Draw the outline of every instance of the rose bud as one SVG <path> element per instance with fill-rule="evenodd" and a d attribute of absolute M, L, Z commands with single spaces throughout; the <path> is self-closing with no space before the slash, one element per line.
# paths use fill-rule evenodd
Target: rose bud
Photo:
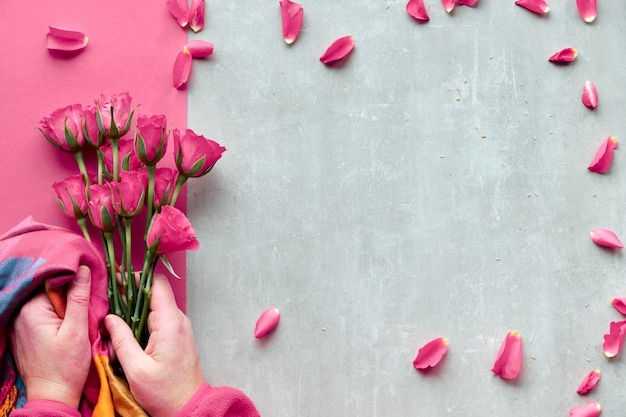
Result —
<path fill-rule="evenodd" d="M 137 171 L 122 171 L 120 174 L 120 180 L 112 182 L 112 204 L 116 213 L 123 217 L 134 217 L 141 211 L 146 194 L 147 176 L 145 172 Z"/>
<path fill-rule="evenodd" d="M 115 211 L 112 204 L 111 187 L 109 184 L 95 184 L 88 187 L 89 193 L 88 211 L 92 224 L 98 229 L 105 232 L 111 232 L 116 226 L 116 222 Z"/>
<path fill-rule="evenodd" d="M 52 144 L 61 150 L 75 153 L 81 149 L 84 143 L 83 124 L 83 112 L 81 104 L 74 104 L 54 111 L 49 117 L 43 118 L 40 122 L 41 126 L 39 129 L 46 139 Z"/>
<path fill-rule="evenodd" d="M 154 208 L 157 209 L 162 206 L 169 205 L 175 188 L 178 176 L 178 171 L 167 167 L 157 167 L 155 170 L 154 202 Z"/>
<path fill-rule="evenodd" d="M 71 218 L 76 219 L 84 218 L 87 214 L 88 206 L 86 195 L 86 186 L 82 174 L 77 174 L 68 177 L 59 182 L 55 182 L 52 187 L 57 202 L 65 215 Z"/>
<path fill-rule="evenodd" d="M 124 92 L 116 95 L 101 95 L 100 100 L 96 101 L 97 120 L 100 131 L 104 136 L 115 139 L 119 138 L 127 133 L 130 129 L 134 110 L 131 110 L 131 103 L 132 99 L 128 93 Z"/>
<path fill-rule="evenodd" d="M 176 165 L 180 174 L 186 177 L 199 177 L 207 174 L 221 157 L 226 148 L 213 141 L 195 133 L 191 129 L 187 129 L 182 136 L 178 130 L 174 129 L 173 133 L 175 150 L 174 151 Z"/>
<path fill-rule="evenodd" d="M 183 212 L 172 206 L 163 206 L 160 213 L 156 213 L 150 225 L 146 238 L 146 244 L 150 252 L 161 255 L 184 250 L 197 250 L 199 247 L 199 243 L 195 236 L 195 232 L 190 222 Z"/>
<path fill-rule="evenodd" d="M 134 149 L 136 154 L 140 161 L 147 165 L 154 165 L 162 159 L 167 149 L 168 138 L 168 134 L 166 126 L 166 117 L 163 115 L 156 115 L 149 117 L 140 114 L 137 118 L 136 127 L 137 127 L 134 139 Z"/>

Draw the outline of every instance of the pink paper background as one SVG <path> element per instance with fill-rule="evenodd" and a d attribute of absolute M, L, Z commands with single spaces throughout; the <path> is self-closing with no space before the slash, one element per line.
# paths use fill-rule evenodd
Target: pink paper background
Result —
<path fill-rule="evenodd" d="M 0 219 L 0 232 L 6 231 L 30 214 L 39 221 L 79 230 L 72 221 L 63 215 L 54 201 L 50 188 L 52 183 L 76 172 L 73 156 L 58 151 L 46 141 L 37 129 L 40 120 L 56 109 L 73 103 L 90 104 L 103 93 L 110 94 L 127 91 L 140 106 L 137 111 L 146 114 L 165 114 L 173 127 L 185 129 L 187 117 L 187 94 L 172 87 L 172 66 L 178 52 L 187 41 L 187 32 L 178 26 L 168 12 L 165 1 L 145 0 L 119 1 L 64 0 L 42 1 L 3 0 L 0 4 L 0 74 L 2 98 L 0 102 L 0 158 L 3 204 Z M 46 49 L 46 35 L 50 25 L 84 32 L 89 38 L 88 46 L 83 52 L 69 59 L 54 57 Z M 171 279 L 180 306 L 184 308 L 186 301 L 184 280 Z M 185 276 L 185 254 L 180 252 L 169 258 L 178 274 Z M 177 207 L 185 209 L 185 200 L 183 194 Z M 172 165 L 171 151 L 166 160 Z"/>

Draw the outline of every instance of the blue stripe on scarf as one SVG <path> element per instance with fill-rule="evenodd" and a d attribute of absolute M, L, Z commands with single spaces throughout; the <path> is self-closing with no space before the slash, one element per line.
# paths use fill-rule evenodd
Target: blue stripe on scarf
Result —
<path fill-rule="evenodd" d="M 20 307 L 25 298 L 30 296 L 32 289 L 30 289 L 35 273 L 47 261 L 42 258 L 35 259 L 31 258 L 8 258 L 0 263 L 0 327 L 5 327 L 15 310 Z"/>

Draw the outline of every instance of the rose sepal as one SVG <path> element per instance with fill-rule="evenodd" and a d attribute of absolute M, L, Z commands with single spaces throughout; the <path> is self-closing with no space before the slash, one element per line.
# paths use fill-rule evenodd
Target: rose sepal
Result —
<path fill-rule="evenodd" d="M 173 267 L 165 255 L 158 255 L 159 258 L 170 274 L 171 274 L 176 278 L 180 280 L 183 278 L 179 276 L 175 271 Z"/>
<path fill-rule="evenodd" d="M 108 231 L 114 230 L 116 226 L 116 223 L 113 216 L 112 217 L 107 208 L 103 206 L 100 213 L 102 221 L 103 231 L 107 232 Z"/>
<path fill-rule="evenodd" d="M 98 125 L 99 130 L 101 134 L 111 139 L 118 139 L 123 136 L 129 131 L 132 124 L 132 120 L 136 109 L 131 110 L 126 124 L 120 132 L 115 122 L 114 113 L 114 107 L 110 105 L 111 119 L 111 124 L 109 132 L 105 128 L 102 121 L 102 115 L 99 107 L 96 107 L 96 117 Z"/>

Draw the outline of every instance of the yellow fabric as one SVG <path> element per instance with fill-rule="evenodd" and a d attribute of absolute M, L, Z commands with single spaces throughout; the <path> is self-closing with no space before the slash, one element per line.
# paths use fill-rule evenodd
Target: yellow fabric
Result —
<path fill-rule="evenodd" d="M 94 410 L 93 417 L 148 417 L 144 410 L 137 404 L 131 393 L 126 380 L 122 377 L 115 375 L 107 356 L 98 354 L 95 359 L 96 366 L 101 383 L 101 385 L 98 402 Z"/>
<path fill-rule="evenodd" d="M 100 390 L 97 403 L 93 412 L 92 417 L 115 417 L 113 402 L 107 376 L 105 369 L 105 362 L 108 367 L 108 357 L 98 354 L 94 357 L 94 361 L 100 381 Z"/>
<path fill-rule="evenodd" d="M 66 293 L 63 287 L 61 288 L 53 288 L 50 284 L 50 280 L 46 280 L 44 285 L 46 294 L 47 294 L 49 299 L 59 318 L 63 319 L 65 314 L 66 304 Z"/>
<path fill-rule="evenodd" d="M 130 391 L 127 381 L 122 377 L 115 374 L 109 363 L 109 357 L 103 357 L 105 365 L 105 369 L 108 379 L 110 388 L 112 395 L 116 413 L 122 417 L 148 417 L 148 415 L 137 403 Z"/>
<path fill-rule="evenodd" d="M 0 408 L 0 416 L 8 416 L 14 408 L 17 397 L 17 386 L 13 385 L 10 390 Z"/>

